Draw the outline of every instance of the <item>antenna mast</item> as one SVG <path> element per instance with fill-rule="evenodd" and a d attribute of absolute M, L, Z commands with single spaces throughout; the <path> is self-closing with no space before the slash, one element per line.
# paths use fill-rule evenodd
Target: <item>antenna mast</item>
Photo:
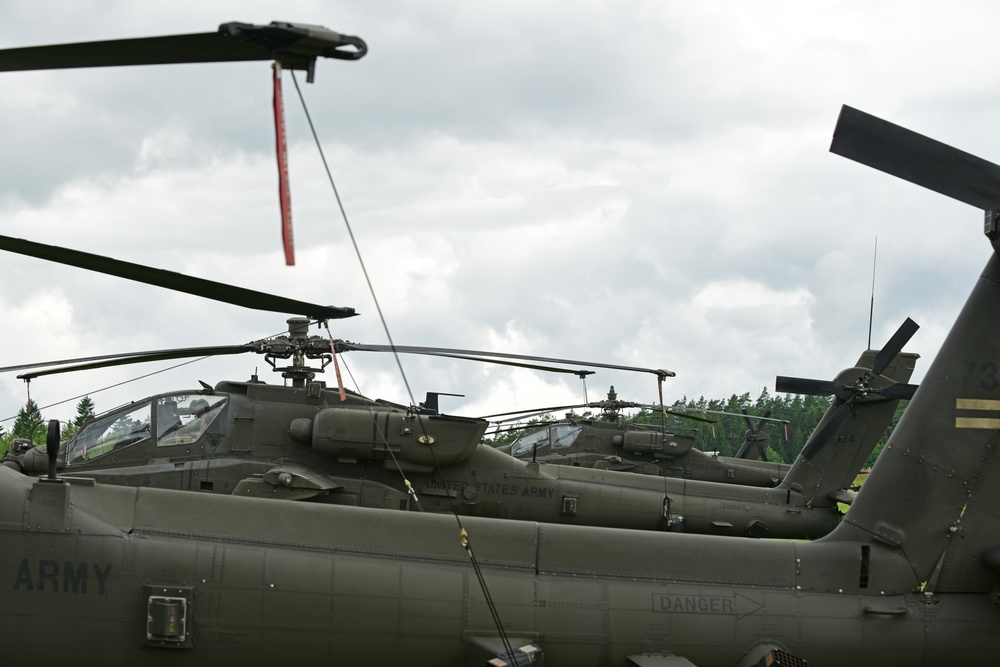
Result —
<path fill-rule="evenodd" d="M 873 269 L 872 282 L 870 306 L 868 338 L 867 348 L 871 349 L 872 324 L 873 318 L 874 300 L 875 278 L 875 274 L 877 255 L 877 235 L 875 239 L 873 257 Z"/>

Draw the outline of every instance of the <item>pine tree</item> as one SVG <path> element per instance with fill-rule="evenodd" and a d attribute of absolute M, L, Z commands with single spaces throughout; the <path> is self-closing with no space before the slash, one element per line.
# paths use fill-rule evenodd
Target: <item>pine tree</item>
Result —
<path fill-rule="evenodd" d="M 35 402 L 29 398 L 24 407 L 19 410 L 12 429 L 12 433 L 14 437 L 31 439 L 34 442 L 43 443 L 46 436 L 46 431 L 37 427 L 44 421 L 39 408 Z M 35 440 L 36 435 L 40 440 Z"/>
<path fill-rule="evenodd" d="M 88 420 L 95 416 L 95 405 L 92 399 L 85 395 L 78 403 L 76 407 L 77 411 L 77 415 L 72 422 L 74 427 L 78 430 Z"/>
<path fill-rule="evenodd" d="M 84 396 L 78 403 L 76 407 L 77 411 L 76 417 L 70 422 L 64 423 L 61 433 L 61 439 L 66 440 L 70 439 L 77 434 L 85 422 L 94 417 L 95 413 L 95 406 L 93 401 L 88 396 Z"/>

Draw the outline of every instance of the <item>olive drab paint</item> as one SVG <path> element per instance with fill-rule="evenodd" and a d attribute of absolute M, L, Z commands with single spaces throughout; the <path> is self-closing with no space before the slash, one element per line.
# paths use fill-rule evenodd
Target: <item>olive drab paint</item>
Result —
<path fill-rule="evenodd" d="M 106 585 L 112 568 L 111 564 L 66 561 L 61 563 L 56 561 L 43 559 L 33 562 L 24 557 L 18 568 L 13 587 L 15 591 L 23 588 L 27 591 L 79 594 L 91 593 L 104 596 L 106 592 Z"/>
<path fill-rule="evenodd" d="M 244 466 L 240 485 L 219 494 L 203 460 L 167 461 L 185 474 L 180 490 L 100 483 L 75 477 L 37 479 L 0 465 L 0 596 L 0 622 L 5 632 L 4 667 L 51 664 L 208 666 L 307 663 L 423 667 L 491 665 L 717 667 L 787 664 L 834 667 L 850 664 L 963 666 L 1000 664 L 1000 444 L 997 425 L 1000 289 L 1000 167 L 845 107 L 833 141 L 838 152 L 988 210 L 985 231 L 995 251 L 911 403 L 845 518 L 826 537 L 810 542 L 750 539 L 498 518 L 384 510 L 386 502 L 404 510 L 410 495 L 275 460 L 257 468 L 250 455 L 223 465 Z M 219 451 L 228 424 L 231 451 L 258 454 L 271 444 L 258 427 L 256 405 L 266 395 L 278 406 L 280 432 L 299 446 L 377 469 L 405 450 L 407 472 L 442 482 L 421 500 L 512 514 L 525 506 L 499 500 L 480 507 L 468 495 L 499 491 L 498 498 L 522 498 L 525 489 L 552 489 L 562 511 L 601 512 L 602 504 L 619 495 L 640 509 L 671 507 L 663 490 L 594 483 L 610 471 L 571 469 L 548 475 L 540 465 L 503 459 L 516 476 L 482 481 L 494 487 L 449 486 L 429 462 L 437 457 L 483 471 L 476 435 L 485 424 L 354 397 L 394 427 L 387 439 L 368 435 L 351 410 L 325 414 L 324 391 L 301 361 L 312 349 L 310 339 L 297 332 L 267 352 L 292 364 L 279 370 L 291 380 L 290 394 L 255 381 L 202 388 L 204 398 L 226 394 L 226 408 L 190 447 Z M 0 52 L 7 69 L 126 64 L 140 51 L 155 62 L 197 59 L 270 59 L 313 73 L 316 56 L 355 57 L 337 49 L 360 42 L 319 27 L 294 24 L 259 26 L 230 23 L 214 34 L 72 46 L 72 58 L 56 46 Z M 144 438 L 156 444 L 157 417 L 151 402 L 149 429 L 132 417 L 97 441 L 102 457 L 124 460 Z M 271 498 L 350 498 L 357 507 L 324 502 L 274 502 Z M 297 302 L 317 319 L 354 314 Z M 49 462 L 55 467 L 59 430 L 50 428 Z M 707 500 L 747 507 L 748 497 Z M 0 246 L 27 247 L 0 236 Z M 58 250 L 31 247 L 45 256 Z"/>

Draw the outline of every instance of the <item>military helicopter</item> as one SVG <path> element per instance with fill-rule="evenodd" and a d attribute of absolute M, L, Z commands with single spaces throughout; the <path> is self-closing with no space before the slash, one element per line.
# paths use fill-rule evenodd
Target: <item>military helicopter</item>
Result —
<path fill-rule="evenodd" d="M 698 434 L 696 430 L 686 432 L 673 426 L 636 424 L 624 420 L 620 410 L 628 408 L 641 408 L 657 414 L 707 421 L 711 420 L 661 405 L 619 400 L 612 385 L 606 400 L 575 405 L 560 406 L 531 411 L 532 415 L 587 408 L 601 410 L 598 418 L 580 418 L 567 414 L 566 418 L 545 423 L 528 431 L 509 444 L 497 448 L 523 460 L 613 470 L 643 474 L 758 486 L 774 486 L 782 479 L 789 468 L 788 464 L 762 462 L 725 457 L 707 453 L 696 448 Z M 699 414 L 732 415 L 721 411 L 706 411 Z M 507 417 L 508 412 L 482 418 Z M 759 422 L 770 420 L 770 416 L 763 416 Z"/>
<path fill-rule="evenodd" d="M 751 486 L 777 486 L 795 466 L 708 454 L 693 447 L 695 439 L 645 425 L 629 424 L 619 419 L 619 409 L 627 407 L 666 410 L 661 406 L 619 401 L 612 388 L 607 400 L 579 406 L 562 406 L 558 409 L 577 407 L 601 408 L 604 413 L 604 419 L 568 419 L 552 422 L 529 432 L 499 449 L 523 460 L 607 469 L 720 483 L 733 483 Z M 912 395 L 912 386 L 907 385 L 918 355 L 901 352 L 882 369 L 885 360 L 877 360 L 877 350 L 865 350 L 854 367 L 842 371 L 832 383 L 780 377 L 775 388 L 782 393 L 842 394 L 845 400 L 860 400 L 848 414 L 858 421 L 845 431 L 843 423 L 830 425 L 830 431 L 838 430 L 837 441 L 845 453 L 824 465 L 835 465 L 838 471 L 819 492 L 821 496 L 845 498 L 854 479 L 891 422 L 898 400 L 871 400 L 856 390 L 852 397 L 842 393 L 871 371 L 897 384 L 893 390 L 904 396 Z M 748 427 L 742 451 L 750 451 L 750 443 L 760 448 L 762 425 L 773 419 L 768 415 L 758 418 L 756 427 L 744 411 Z M 844 402 L 837 398 L 817 428 L 817 438 L 824 440 L 833 436 L 825 430 L 827 421 Z M 786 486 L 802 489 L 804 480 L 797 477 L 808 469 L 800 465 Z M 899 335 L 908 338 L 915 330 L 915 324 L 905 324 Z"/>
<path fill-rule="evenodd" d="M 827 537 L 812 542 L 737 540 L 722 537 L 479 519 L 394 512 L 98 484 L 90 480 L 32 479 L 0 467 L 0 564 L 10 588 L 0 599 L 0 618 L 28 650 L 6 654 L 9 664 L 68 662 L 80 665 L 120 663 L 207 665 L 287 661 L 290 652 L 316 660 L 385 665 L 593 665 L 679 667 L 876 664 L 986 665 L 999 662 L 997 593 L 1000 585 L 1000 530 L 995 509 L 1000 500 L 996 362 L 1000 341 L 990 326 L 1000 306 L 1000 167 L 845 106 L 834 139 L 832 150 L 987 210 L 986 234 L 994 250 L 969 299 L 843 522 Z M 50 427 L 52 466 L 58 448 L 58 427 Z M 846 394 L 840 414 L 850 414 L 857 399 Z"/>
<path fill-rule="evenodd" d="M 688 478 L 721 483 L 733 483 L 754 486 L 774 486 L 782 479 L 789 468 L 788 464 L 762 462 L 707 453 L 696 448 L 699 433 L 694 429 L 679 429 L 674 426 L 639 424 L 626 421 L 619 412 L 625 408 L 641 408 L 657 414 L 671 414 L 686 418 L 698 418 L 658 404 L 645 404 L 619 400 L 612 385 L 607 400 L 582 404 L 553 407 L 533 412 L 530 416 L 580 408 L 596 408 L 602 411 L 597 418 L 578 417 L 569 412 L 564 419 L 549 421 L 530 429 L 512 442 L 497 448 L 523 460 L 614 470 L 660 476 Z M 751 425 L 746 437 L 757 430 Z M 510 413 L 483 416 L 488 419 Z M 713 414 L 731 414 L 718 411 L 706 411 Z M 767 415 L 759 421 L 772 419 Z"/>
<path fill-rule="evenodd" d="M 308 336 L 309 318 L 291 318 L 288 335 L 241 345 L 162 350 L 17 365 L 0 371 L 27 370 L 22 379 L 106 366 L 213 354 L 260 353 L 288 385 L 274 386 L 253 377 L 247 382 L 227 382 L 137 400 L 88 422 L 64 447 L 61 464 L 66 473 L 108 483 L 391 509 L 449 512 L 465 515 L 603 526 L 768 537 L 812 538 L 828 533 L 840 519 L 841 486 L 827 486 L 857 473 L 860 443 L 876 441 L 894 411 L 895 401 L 882 395 L 891 390 L 901 396 L 914 387 L 896 383 L 888 369 L 916 328 L 900 329 L 871 367 L 842 375 L 856 390 L 857 405 L 831 428 L 819 427 L 804 451 L 826 484 L 810 485 L 788 481 L 770 489 L 523 461 L 480 443 L 487 421 L 439 414 L 435 395 L 422 406 L 405 406 L 329 388 L 315 377 L 334 360 L 333 352 L 379 348 Z M 319 319 L 350 317 L 354 309 L 325 307 L 258 293 L 98 255 L 0 236 L 0 249 L 23 254 L 260 309 L 293 308 Z M 47 471 L 49 462 L 39 449 L 10 453 L 3 464 L 31 474 Z M 517 355 L 516 365 L 531 360 L 572 361 Z M 857 445 L 829 447 L 836 435 Z M 869 401 L 892 404 L 882 410 L 868 410 Z M 475 354 L 468 350 L 448 350 L 446 355 Z M 632 368 L 664 376 L 670 371 Z M 872 427 L 875 413 L 885 421 Z M 441 351 L 419 348 L 421 354 Z"/>

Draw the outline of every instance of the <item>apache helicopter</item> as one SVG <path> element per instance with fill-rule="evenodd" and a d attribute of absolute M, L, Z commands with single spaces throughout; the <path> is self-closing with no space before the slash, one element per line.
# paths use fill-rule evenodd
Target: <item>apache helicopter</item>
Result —
<path fill-rule="evenodd" d="M 546 410 L 582 407 L 601 408 L 604 419 L 567 419 L 548 423 L 497 449 L 523 460 L 614 470 L 722 483 L 773 487 L 787 479 L 781 488 L 815 488 L 815 496 L 828 498 L 820 505 L 831 506 L 839 499 L 852 497 L 847 492 L 864 463 L 887 430 L 899 400 L 883 400 L 886 392 L 862 397 L 860 389 L 835 400 L 817 427 L 815 441 L 824 441 L 836 436 L 843 454 L 829 458 L 822 466 L 826 482 L 817 486 L 806 471 L 815 466 L 792 464 L 781 464 L 708 454 L 693 447 L 695 439 L 647 425 L 626 423 L 619 418 L 619 409 L 636 407 L 666 411 L 662 406 L 640 404 L 618 400 L 613 387 L 606 400 L 578 406 L 563 406 Z M 872 378 L 882 375 L 896 385 L 893 390 L 898 398 L 910 397 L 913 389 L 908 383 L 918 355 L 904 352 L 878 360 L 876 350 L 865 350 L 854 367 L 842 371 L 833 383 L 778 377 L 776 388 L 780 393 L 840 394 L 872 372 Z M 767 436 L 760 435 L 763 425 L 773 420 L 768 414 L 758 418 L 756 427 L 745 410 L 743 416 L 748 426 L 742 451 L 750 450 L 750 444 L 759 449 Z M 826 428 L 829 420 L 845 401 L 863 399 L 848 413 L 839 413 L 838 420 Z M 906 324 L 900 335 L 909 338 L 916 324 Z M 851 415 L 856 422 L 846 429 L 842 420 Z M 819 451 L 820 446 L 812 443 L 812 451 Z M 790 478 L 785 475 L 791 470 L 797 471 Z"/>
<path fill-rule="evenodd" d="M 720 456 L 696 449 L 698 431 L 685 432 L 671 426 L 633 423 L 625 420 L 621 414 L 623 408 L 640 408 L 658 414 L 703 420 L 695 415 L 658 405 L 619 400 L 612 385 L 606 400 L 581 404 L 546 408 L 533 413 L 546 414 L 567 409 L 588 408 L 601 410 L 598 418 L 575 417 L 571 412 L 563 419 L 545 422 L 529 430 L 512 442 L 497 448 L 521 460 L 612 470 L 642 474 L 767 487 L 777 485 L 791 466 L 787 464 Z M 747 442 L 759 432 L 763 423 L 770 421 L 782 422 L 767 415 L 760 418 L 756 428 L 744 411 L 749 427 L 746 434 Z M 725 412 L 707 410 L 698 414 L 733 415 Z M 483 416 L 488 419 L 507 415 L 511 413 Z"/>
<path fill-rule="evenodd" d="M 812 542 L 741 540 L 719 537 L 452 517 L 104 485 L 88 480 L 33 479 L 0 467 L 0 570 L 9 587 L 0 604 L 4 628 L 29 650 L 5 652 L 5 664 L 271 664 L 296 656 L 315 661 L 392 665 L 584 665 L 651 667 L 880 664 L 986 665 L 1000 663 L 1000 476 L 998 434 L 1000 338 L 990 326 L 1000 307 L 1000 167 L 845 106 L 838 123 L 832 150 L 987 210 L 986 234 L 994 250 L 969 299 L 843 522 L 827 537 Z M 54 468 L 59 426 L 50 425 L 50 459 Z M 854 409 L 847 394 L 841 415 Z"/>
<path fill-rule="evenodd" d="M 453 512 L 464 515 L 615 527 L 769 537 L 812 538 L 828 533 L 841 518 L 836 502 L 842 499 L 840 479 L 854 476 L 871 449 L 857 453 L 864 441 L 874 445 L 893 413 L 896 401 L 885 393 L 913 391 L 893 378 L 902 371 L 908 380 L 913 361 L 888 370 L 916 327 L 899 330 L 870 369 L 853 369 L 840 376 L 857 387 L 858 404 L 833 427 L 819 427 L 803 452 L 826 485 L 789 482 L 769 489 L 522 461 L 480 443 L 487 421 L 439 414 L 433 394 L 423 406 L 408 407 L 329 388 L 315 376 L 336 359 L 333 352 L 381 349 L 308 335 L 309 318 L 292 318 L 289 335 L 241 345 L 138 352 L 4 367 L 0 371 L 32 369 L 17 376 L 28 381 L 42 376 L 107 366 L 212 354 L 259 353 L 291 386 L 268 385 L 257 378 L 153 396 L 93 418 L 64 447 L 61 464 L 66 473 L 108 483 L 402 510 Z M 93 254 L 0 236 L 1 249 L 151 284 L 261 309 L 294 308 L 319 320 L 354 315 L 354 310 L 297 302 Z M 47 458 L 35 448 L 9 453 L 3 464 L 31 474 L 48 470 Z M 396 346 L 396 350 L 436 354 L 440 349 Z M 514 354 L 522 362 L 526 360 L 571 361 Z M 838 434 L 852 445 L 828 447 Z M 473 350 L 448 350 L 446 356 L 469 356 Z M 670 371 L 619 367 L 647 371 L 662 379 Z M 870 402 L 891 404 L 885 409 L 869 410 Z M 280 359 L 291 359 L 291 365 L 279 366 Z"/>

